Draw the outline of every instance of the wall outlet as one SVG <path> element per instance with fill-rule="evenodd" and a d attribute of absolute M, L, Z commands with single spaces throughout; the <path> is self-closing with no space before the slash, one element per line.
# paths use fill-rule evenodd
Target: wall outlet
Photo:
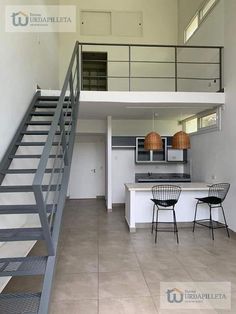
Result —
<path fill-rule="evenodd" d="M 216 175 L 212 175 L 211 178 L 212 180 L 216 180 Z"/>

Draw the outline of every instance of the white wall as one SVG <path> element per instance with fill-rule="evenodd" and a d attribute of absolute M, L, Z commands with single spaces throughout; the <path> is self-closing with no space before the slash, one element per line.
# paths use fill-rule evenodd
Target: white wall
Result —
<path fill-rule="evenodd" d="M 58 89 L 58 57 L 57 53 L 58 45 L 58 38 L 57 34 L 45 33 L 38 34 L 34 33 L 5 33 L 5 5 L 21 5 L 23 1 L 15 0 L 1 0 L 0 7 L 0 39 L 1 43 L 0 52 L 0 84 L 1 88 L 0 107 L 1 111 L 0 120 L 0 161 L 26 111 L 35 92 L 37 84 L 43 88 L 50 88 Z M 1 216 L 0 228 L 16 228 L 21 226 L 28 227 L 38 226 L 38 217 L 35 215 L 14 215 L 10 216 Z M 26 255 L 32 246 L 34 242 L 26 242 L 18 244 L 14 243 L 1 243 L 0 256 L 6 257 Z M 32 195 L 18 195 L 14 197 L 17 204 L 35 203 L 34 199 Z M 23 176 L 13 176 L 10 180 L 9 176 L 4 180 L 4 184 L 20 184 Z M 0 204 L 11 204 L 13 200 L 13 195 L 9 194 L 1 194 Z M 57 4 L 57 0 L 48 1 L 44 0 L 36 0 L 33 4 Z M 0 281 L 0 290 L 7 282 L 8 278 L 5 278 Z M 33 1 L 25 0 L 23 4 L 30 5 Z M 23 180 L 32 180 L 29 177 Z"/>
<path fill-rule="evenodd" d="M 0 54 L 0 79 L 1 91 L 0 106 L 1 110 L 0 121 L 0 132 L 1 136 L 0 145 L 0 159 L 1 159 L 28 106 L 36 90 L 36 85 L 49 89 L 58 88 L 58 38 L 57 34 L 49 33 L 5 33 L 5 5 L 19 5 L 23 2 L 19 0 L 12 1 L 6 0 L 2 0 L 0 6 L 0 19 L 1 23 L 0 32 L 1 45 Z M 33 4 L 57 4 L 57 0 L 50 1 L 42 0 L 36 0 Z M 32 1 L 27 0 L 23 4 L 32 4 Z"/>
<path fill-rule="evenodd" d="M 177 30 L 178 26 L 177 19 L 177 0 L 151 0 L 147 1 L 143 0 L 122 0 L 118 1 L 112 0 L 92 0 L 88 1 L 84 0 L 79 1 L 73 0 L 69 3 L 77 6 L 77 32 L 73 34 L 60 34 L 60 77 L 62 82 L 64 72 L 71 55 L 74 44 L 76 40 L 84 42 L 127 43 L 137 43 L 160 44 L 177 44 Z M 80 15 L 81 10 L 109 11 L 113 12 L 118 11 L 141 11 L 143 14 L 143 33 L 141 37 L 117 36 L 82 36 L 80 33 L 80 28 L 81 24 Z M 128 54 L 128 50 L 123 48 L 115 49 L 108 49 L 110 53 L 109 58 L 127 59 Z M 123 89 L 127 88 L 127 80 L 119 83 L 117 80 L 113 82 L 108 83 L 117 90 Z M 123 65 L 119 64 L 120 73 L 127 73 L 127 65 Z M 63 4 L 67 4 L 67 0 L 59 0 Z M 109 72 L 112 73 L 113 64 Z M 89 51 L 94 50 L 90 48 L 86 49 Z M 104 47 L 100 50 L 107 51 Z M 115 68 L 117 70 L 116 65 Z"/>
<path fill-rule="evenodd" d="M 220 0 L 213 9 L 200 24 L 197 30 L 187 42 L 186 45 L 201 46 L 223 46 L 224 42 L 224 0 Z M 204 2 L 200 0 L 179 0 L 179 44 L 184 44 L 184 31 L 192 18 Z M 182 77 L 219 78 L 219 66 L 213 64 L 206 67 L 205 64 L 201 65 L 194 65 L 178 64 L 178 75 Z M 184 61 L 188 60 L 198 62 L 204 61 L 205 62 L 219 62 L 219 51 L 210 49 L 179 49 L 179 60 Z M 213 79 L 211 80 L 179 80 L 178 84 L 179 90 L 200 91 L 210 92 L 219 90 L 219 79 L 215 83 Z"/>
<path fill-rule="evenodd" d="M 90 119 L 78 119 L 77 126 L 77 133 L 98 134 L 105 134 L 107 130 L 106 129 L 106 121 L 104 120 Z"/>
<path fill-rule="evenodd" d="M 220 0 L 219 2 L 201 24 L 199 28 L 188 41 L 186 45 L 205 45 L 209 46 L 214 45 L 219 46 L 223 45 L 224 41 L 224 0 Z M 178 36 L 179 40 L 179 45 L 184 44 L 184 31 L 187 26 L 197 11 L 205 1 L 201 0 L 178 0 L 178 20 L 179 26 L 178 28 L 179 32 Z"/>
<path fill-rule="evenodd" d="M 133 136 L 143 136 L 152 131 L 153 125 L 153 121 L 151 120 L 132 120 L 128 119 L 130 120 L 113 120 L 112 123 L 112 130 L 113 136 L 124 136 L 128 135 Z M 155 119 L 154 124 L 154 130 L 164 136 L 171 136 L 178 131 L 181 130 L 181 126 L 179 125 L 177 120 L 163 120 Z"/>
<path fill-rule="evenodd" d="M 106 146 L 106 191 L 106 203 L 108 212 L 111 211 L 112 211 L 112 183 L 113 179 L 112 174 L 112 118 L 113 117 L 109 116 L 107 118 L 107 127 Z"/>
<path fill-rule="evenodd" d="M 183 44 L 184 42 L 184 30 L 186 27 L 190 22 L 192 18 L 195 14 L 196 12 L 204 1 L 205 0 L 178 0 L 178 40 L 179 44 Z"/>
<path fill-rule="evenodd" d="M 235 60 L 236 50 L 236 41 L 232 31 L 236 28 L 236 19 L 235 21 L 236 4 L 235 0 L 225 0 L 224 17 L 224 50 L 225 82 L 226 104 L 225 109 L 222 113 L 222 131 L 204 134 L 191 137 L 192 149 L 193 178 L 200 180 L 214 182 L 228 182 L 232 185 L 228 196 L 225 201 L 224 206 L 229 225 L 232 230 L 236 231 L 235 191 L 236 187 L 236 168 L 233 162 L 236 160 L 235 137 L 236 130 L 235 123 L 236 109 L 235 105 L 236 99 L 236 94 L 235 90 L 236 82 L 236 64 Z M 209 41 L 211 38 L 211 34 L 209 34 Z"/>

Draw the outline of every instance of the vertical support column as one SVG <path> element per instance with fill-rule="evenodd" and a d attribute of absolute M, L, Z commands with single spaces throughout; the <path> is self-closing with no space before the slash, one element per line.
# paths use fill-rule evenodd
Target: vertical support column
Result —
<path fill-rule="evenodd" d="M 76 92 L 77 97 L 79 97 L 79 93 L 81 89 L 81 81 L 82 81 L 81 77 L 82 69 L 81 56 L 80 45 L 78 44 L 77 54 L 76 59 L 77 57 L 76 63 L 77 61 L 77 94 Z"/>
<path fill-rule="evenodd" d="M 131 46 L 129 46 L 129 91 L 131 91 Z"/>
<path fill-rule="evenodd" d="M 69 83 L 70 93 L 71 107 L 74 108 L 75 100 L 75 92 L 73 79 L 73 75 L 71 72 Z"/>
<path fill-rule="evenodd" d="M 223 89 L 223 48 L 221 48 L 223 47 L 219 48 L 219 79 L 220 77 L 219 86 L 219 91 L 221 92 Z"/>
<path fill-rule="evenodd" d="M 64 158 L 65 166 L 67 166 L 69 162 L 68 159 L 68 148 L 67 144 L 68 145 L 65 132 L 65 123 L 64 114 L 63 109 L 61 112 L 59 124 L 60 124 L 60 127 L 62 139 L 61 144 L 62 142 L 63 152 L 65 152 Z"/>
<path fill-rule="evenodd" d="M 106 202 L 107 210 L 108 212 L 112 212 L 112 118 L 113 117 L 109 116 L 107 118 L 107 132 L 106 151 Z"/>
<path fill-rule="evenodd" d="M 175 92 L 179 91 L 178 90 L 178 58 L 177 54 L 178 50 L 177 52 L 177 47 L 175 47 Z"/>
<path fill-rule="evenodd" d="M 80 83 L 80 90 L 83 90 L 83 45 L 80 46 L 79 55 L 79 60 L 80 62 L 79 67 Z"/>
<path fill-rule="evenodd" d="M 33 189 L 36 202 L 38 209 L 39 216 L 43 232 L 45 241 L 47 248 L 48 251 L 48 255 L 51 256 L 55 255 L 54 245 L 53 244 L 50 229 L 48 222 L 48 220 L 46 208 L 46 204 L 45 204 L 43 195 L 42 188 L 41 186 L 37 186 L 33 185 Z"/>

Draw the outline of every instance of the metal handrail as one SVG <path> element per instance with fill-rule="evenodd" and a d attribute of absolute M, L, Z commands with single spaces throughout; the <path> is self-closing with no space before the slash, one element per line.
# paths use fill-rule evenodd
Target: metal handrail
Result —
<path fill-rule="evenodd" d="M 63 150 L 59 169 L 63 170 L 63 172 L 59 172 L 58 181 L 57 179 L 53 204 L 53 208 L 49 220 L 48 227 L 51 233 L 50 238 L 52 242 L 54 250 L 54 254 L 49 254 L 44 279 L 39 309 L 38 313 L 43 314 L 48 313 L 55 269 L 56 261 L 56 256 L 63 211 L 66 195 L 70 172 L 71 163 L 76 131 L 80 92 L 80 56 L 79 45 L 77 41 L 66 77 L 56 111 L 60 111 L 58 115 L 54 117 L 51 129 L 51 137 L 48 136 L 47 143 L 45 146 L 41 160 L 41 164 L 40 171 L 36 174 L 34 183 L 41 184 L 35 188 L 40 188 L 46 168 L 45 167 L 49 156 L 48 153 L 52 147 L 53 139 L 58 123 L 61 129 L 60 139 L 65 142 L 60 146 Z M 70 90 L 66 108 L 63 111 L 63 104 L 65 99 L 68 85 Z M 70 105 L 71 107 L 71 114 L 67 130 L 65 121 L 67 118 Z M 73 66 L 76 62 L 77 65 L 74 70 L 75 72 L 73 76 Z M 76 86 L 75 86 L 75 77 L 77 77 Z M 60 185 L 60 189 L 56 187 Z M 44 204 L 41 206 L 45 206 L 45 202 Z"/>
<path fill-rule="evenodd" d="M 62 193 L 64 198 L 67 193 L 63 189 L 64 176 L 68 176 L 67 174 L 66 168 L 70 167 L 71 159 L 70 152 L 72 149 L 71 135 L 72 131 L 75 132 L 75 128 L 77 116 L 77 112 L 80 90 L 79 76 L 78 72 L 79 66 L 79 43 L 76 42 L 70 63 L 63 86 L 54 114 L 49 131 L 32 185 L 37 207 L 38 207 L 40 219 L 45 238 L 49 256 L 55 256 L 57 244 L 53 235 L 54 229 L 60 228 L 60 225 L 55 226 L 54 221 L 56 218 L 59 200 Z M 51 174 L 49 178 L 46 194 L 45 196 L 43 192 L 43 182 L 55 137 L 57 137 L 57 146 L 55 156 L 52 162 L 53 162 Z M 55 193 L 51 199 L 52 205 L 50 213 L 47 210 L 47 205 L 49 205 L 50 194 L 51 192 Z M 66 108 L 64 109 L 65 98 L 68 97 Z M 77 83 L 74 87 L 76 76 L 77 78 Z M 59 137 L 58 136 L 58 126 L 60 130 Z M 68 113 L 71 108 L 70 118 Z M 54 178 L 57 174 L 58 178 Z M 74 70 L 75 63 L 76 65 Z"/>
<path fill-rule="evenodd" d="M 58 125 L 65 98 L 66 96 L 67 88 L 69 84 L 70 78 L 75 60 L 78 52 L 79 43 L 77 41 L 75 45 L 75 46 L 70 63 L 66 76 L 64 83 L 59 100 L 54 116 L 49 133 L 47 139 L 46 143 L 43 150 L 42 156 L 41 156 L 37 171 L 36 172 L 33 183 L 34 186 L 38 186 L 42 185 L 42 182 L 46 168 L 51 149 L 54 137 L 57 130 Z"/>
<path fill-rule="evenodd" d="M 174 45 L 156 44 L 134 44 L 108 43 L 95 43 L 81 42 L 78 44 L 82 45 L 93 46 L 116 46 L 135 47 L 147 47 L 166 48 L 206 48 L 211 49 L 219 48 L 217 49 L 224 48 L 223 46 L 207 46 L 201 45 L 203 46 L 191 45 Z"/>
<path fill-rule="evenodd" d="M 223 68 L 222 64 L 223 46 L 203 46 L 171 45 L 149 44 L 130 44 L 102 43 L 80 42 L 81 52 L 82 52 L 84 47 L 99 47 L 97 46 L 106 47 L 127 48 L 127 58 L 124 60 L 111 60 L 110 58 L 107 60 L 89 60 L 83 59 L 83 62 L 94 62 L 112 64 L 117 63 L 129 64 L 127 69 L 129 73 L 126 75 L 108 75 L 84 76 L 82 73 L 82 78 L 86 80 L 91 79 L 98 80 L 105 79 L 107 84 L 109 84 L 109 79 L 128 79 L 127 87 L 130 92 L 132 89 L 132 82 L 136 79 L 153 79 L 162 80 L 164 79 L 173 80 L 174 84 L 173 87 L 169 87 L 171 91 L 183 91 L 183 87 L 179 89 L 179 82 L 186 80 L 198 81 L 212 81 L 217 82 L 217 89 L 214 91 L 223 92 Z M 133 48 L 165 48 L 173 51 L 173 58 L 170 60 L 135 60 L 132 54 Z M 149 75 L 144 76 L 140 75 L 132 75 L 132 66 L 135 64 L 166 64 L 173 65 L 173 75 L 168 76 L 158 75 L 153 76 Z M 196 50 L 203 49 L 217 50 L 218 54 L 216 61 L 197 61 L 181 60 L 179 57 L 179 52 L 186 50 L 192 49 Z M 217 72 L 209 76 L 200 74 L 193 77 L 184 75 L 179 75 L 179 66 L 204 65 L 214 65 L 218 68 L 214 68 Z M 187 92 L 189 87 L 185 87 Z M 84 85 L 82 84 L 82 90 Z M 90 52 L 95 52 L 94 50 Z"/>

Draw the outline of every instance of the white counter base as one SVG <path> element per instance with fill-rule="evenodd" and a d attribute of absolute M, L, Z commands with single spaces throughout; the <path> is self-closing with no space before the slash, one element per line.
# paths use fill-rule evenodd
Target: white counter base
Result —
<path fill-rule="evenodd" d="M 130 232 L 136 232 L 136 224 L 143 223 L 151 223 L 152 219 L 153 203 L 151 200 L 152 196 L 151 189 L 154 184 L 146 184 L 125 184 L 126 190 L 125 216 Z M 194 218 L 194 214 L 196 202 L 195 198 L 207 196 L 209 187 L 207 183 L 202 182 L 198 183 L 179 183 L 175 185 L 181 186 L 182 190 L 179 200 L 175 207 L 176 212 L 176 216 L 177 222 L 192 222 Z M 209 219 L 209 210 L 207 204 L 199 206 L 197 219 Z M 159 211 L 159 222 L 173 222 L 172 212 L 170 211 Z M 218 211 L 217 209 L 213 211 L 213 219 L 218 220 Z"/>

